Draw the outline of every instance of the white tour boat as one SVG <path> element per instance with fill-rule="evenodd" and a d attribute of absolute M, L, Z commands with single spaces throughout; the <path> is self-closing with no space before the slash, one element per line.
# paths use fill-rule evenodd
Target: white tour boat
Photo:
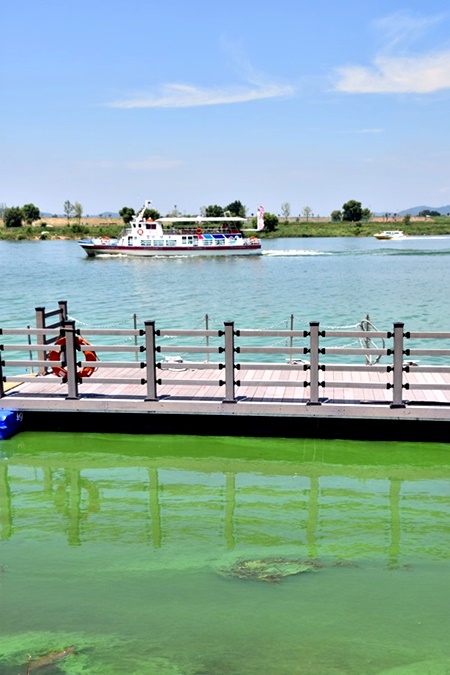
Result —
<path fill-rule="evenodd" d="M 373 235 L 376 239 L 381 240 L 397 240 L 406 238 L 407 236 L 403 231 L 397 230 L 386 230 Z"/>
<path fill-rule="evenodd" d="M 79 240 L 79 244 L 90 258 L 100 255 L 138 256 L 145 257 L 151 256 L 210 255 L 250 255 L 261 254 L 261 240 L 255 236 L 243 237 L 240 227 L 247 219 L 236 217 L 194 217 L 160 218 L 153 220 L 144 218 L 144 214 L 151 204 L 148 200 L 139 213 L 133 217 L 128 226 L 124 228 L 117 238 L 102 237 Z M 261 206 L 258 210 L 258 231 L 264 226 L 263 215 L 264 211 Z"/>

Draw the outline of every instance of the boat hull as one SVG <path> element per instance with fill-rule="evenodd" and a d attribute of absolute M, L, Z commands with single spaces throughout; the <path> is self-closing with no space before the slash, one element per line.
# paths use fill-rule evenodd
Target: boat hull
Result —
<path fill-rule="evenodd" d="M 105 256 L 150 257 L 175 257 L 179 256 L 194 257 L 206 256 L 204 257 L 247 255 L 259 255 L 263 252 L 260 244 L 248 246 L 230 246 L 198 247 L 193 248 L 183 247 L 149 247 L 106 245 L 86 244 L 80 243 L 80 245 L 89 257 Z"/>

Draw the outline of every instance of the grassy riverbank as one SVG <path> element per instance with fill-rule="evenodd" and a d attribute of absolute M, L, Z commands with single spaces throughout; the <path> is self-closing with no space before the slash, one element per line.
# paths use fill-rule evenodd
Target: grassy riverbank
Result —
<path fill-rule="evenodd" d="M 404 224 L 401 219 L 394 221 L 384 222 L 380 220 L 360 223 L 336 222 L 293 222 L 285 223 L 281 221 L 276 231 L 272 233 L 262 233 L 263 238 L 317 237 L 367 237 L 372 236 L 377 232 L 387 229 L 402 229 L 406 234 L 418 236 L 422 235 L 450 235 L 450 217 L 444 216 L 438 218 L 424 220 L 412 219 L 408 225 Z"/>
<path fill-rule="evenodd" d="M 307 222 L 280 222 L 276 232 L 262 232 L 258 234 L 264 239 L 303 237 L 369 237 L 381 230 L 388 229 L 401 229 L 407 234 L 417 236 L 450 235 L 450 217 L 445 216 L 423 219 L 413 218 L 408 225 L 401 220 L 385 222 L 381 220 L 359 223 L 311 221 Z M 0 219 L 0 240 L 18 241 L 23 240 L 70 239 L 76 240 L 80 238 L 92 236 L 104 236 L 115 237 L 123 228 L 123 222 L 119 220 L 107 220 L 103 218 L 90 219 L 79 224 L 75 223 L 68 225 L 66 220 L 57 218 L 46 221 L 39 221 L 32 226 L 23 226 L 19 228 L 5 228 Z"/>
<path fill-rule="evenodd" d="M 114 220 L 107 220 L 103 218 L 92 218 L 79 224 L 72 222 L 69 226 L 66 219 L 58 218 L 53 218 L 46 221 L 38 221 L 32 226 L 24 226 L 17 228 L 5 228 L 2 221 L 0 219 L 0 240 L 18 241 L 23 240 L 71 239 L 76 240 L 84 237 L 97 236 L 104 236 L 113 237 L 117 236 L 124 226 L 122 219 Z"/>

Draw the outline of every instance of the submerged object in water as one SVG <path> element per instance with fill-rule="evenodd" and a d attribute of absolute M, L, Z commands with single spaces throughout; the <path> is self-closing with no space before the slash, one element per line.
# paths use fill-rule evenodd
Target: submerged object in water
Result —
<path fill-rule="evenodd" d="M 66 657 L 70 654 L 75 654 L 75 646 L 72 645 L 67 647 L 63 650 L 59 652 L 50 652 L 40 657 L 34 661 L 29 658 L 29 661 L 27 665 L 27 674 L 47 667 Z"/>
<path fill-rule="evenodd" d="M 219 571 L 222 575 L 244 579 L 270 582 L 271 583 L 276 583 L 280 581 L 285 577 L 292 576 L 307 572 L 314 571 L 319 566 L 311 562 L 307 561 L 295 560 L 279 557 L 274 557 L 255 560 L 238 560 L 231 566 L 227 568 L 221 568 Z"/>

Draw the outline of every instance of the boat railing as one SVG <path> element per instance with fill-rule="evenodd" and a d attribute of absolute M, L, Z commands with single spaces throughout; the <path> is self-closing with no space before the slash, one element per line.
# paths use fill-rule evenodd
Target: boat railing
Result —
<path fill-rule="evenodd" d="M 162 397 L 161 388 L 168 385 L 186 393 L 186 397 L 202 395 L 192 394 L 193 388 L 217 386 L 223 391 L 222 402 L 234 403 L 242 399 L 242 387 L 296 390 L 292 396 L 309 405 L 321 405 L 339 398 L 346 400 L 346 391 L 361 390 L 360 401 L 388 404 L 392 407 L 405 407 L 410 403 L 427 402 L 424 392 L 429 392 L 434 403 L 449 404 L 446 396 L 439 402 L 438 394 L 450 390 L 450 344 L 450 332 L 434 331 L 405 331 L 403 322 L 394 323 L 391 331 L 365 330 L 361 341 L 361 330 L 321 329 L 319 322 L 311 321 L 307 330 L 243 329 L 228 320 L 220 329 L 158 329 L 154 321 L 146 321 L 134 328 L 77 328 L 76 321 L 67 319 L 67 305 L 61 302 L 57 311 L 47 312 L 41 308 L 36 317 L 39 327 L 26 329 L 0 328 L 0 398 L 7 395 L 8 382 L 55 382 L 54 373 L 60 376 L 60 383 L 66 387 L 66 399 L 83 397 L 83 384 L 89 382 L 98 385 L 98 393 L 106 385 L 137 385 L 142 392 L 139 397 L 148 401 L 158 401 Z M 17 368 L 23 370 L 38 367 L 37 375 L 17 374 Z M 58 315 L 58 320 L 54 326 L 47 325 L 47 318 Z M 28 338 L 22 345 L 14 340 L 19 336 Z M 415 390 L 420 390 L 420 401 L 415 395 Z M 22 352 L 29 358 L 16 358 Z"/>

